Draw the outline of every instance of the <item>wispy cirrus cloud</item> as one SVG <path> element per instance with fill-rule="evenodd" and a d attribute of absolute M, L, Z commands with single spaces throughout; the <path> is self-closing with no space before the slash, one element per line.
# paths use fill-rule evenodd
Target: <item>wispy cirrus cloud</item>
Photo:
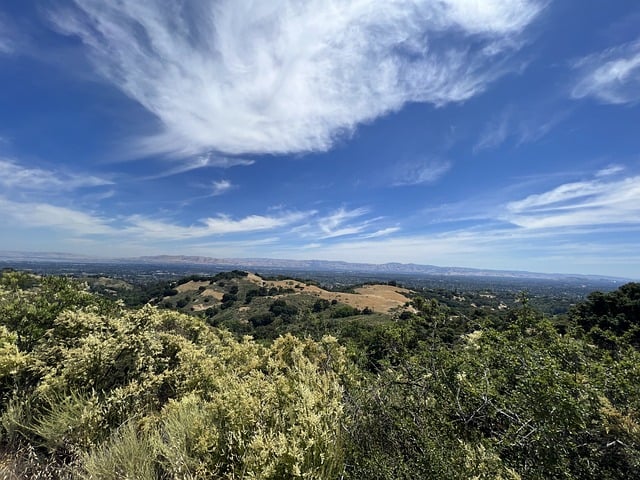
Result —
<path fill-rule="evenodd" d="M 203 219 L 191 226 L 185 226 L 164 220 L 159 220 L 140 215 L 131 216 L 126 220 L 127 226 L 123 229 L 126 234 L 153 240 L 181 240 L 233 234 L 266 231 L 289 226 L 300 222 L 308 218 L 314 212 L 284 212 L 278 215 L 251 215 L 238 219 L 225 215 L 220 215 Z"/>
<path fill-rule="evenodd" d="M 615 175 L 625 171 L 627 169 L 622 165 L 612 164 L 596 172 L 596 177 L 605 177 Z"/>
<path fill-rule="evenodd" d="M 629 43 L 594 54 L 581 59 L 574 64 L 574 68 L 580 73 L 571 93 L 572 97 L 578 99 L 586 97 L 592 97 L 603 103 L 612 104 L 628 104 L 640 101 L 640 40 Z"/>
<path fill-rule="evenodd" d="M 4 38 L 0 37 L 0 54 L 5 54 L 13 52 L 13 46 L 11 42 L 8 38 Z"/>
<path fill-rule="evenodd" d="M 341 207 L 328 213 L 315 213 L 308 221 L 289 230 L 290 239 L 307 239 L 312 238 L 316 240 L 303 248 L 313 248 L 308 245 L 322 245 L 321 240 L 330 240 L 343 237 L 349 237 L 354 239 L 373 238 L 389 235 L 400 230 L 400 227 L 385 227 L 381 225 L 385 217 L 371 216 L 371 209 L 362 207 L 350 209 Z"/>
<path fill-rule="evenodd" d="M 14 53 L 16 48 L 15 31 L 9 27 L 10 24 L 0 11 L 0 54 L 10 54 Z"/>
<path fill-rule="evenodd" d="M 331 214 L 319 219 L 318 224 L 320 231 L 320 238 L 325 239 L 349 235 L 353 235 L 362 232 L 370 223 L 370 221 L 358 222 L 354 224 L 349 222 L 354 219 L 361 217 L 370 211 L 364 208 L 359 208 L 351 210 L 340 208 Z"/>
<path fill-rule="evenodd" d="M 451 164 L 448 160 L 434 159 L 424 161 L 401 164 L 396 167 L 395 179 L 392 186 L 405 186 L 427 184 L 434 183 L 448 172 L 451 168 Z"/>
<path fill-rule="evenodd" d="M 360 238 L 364 239 L 384 237 L 392 234 L 397 232 L 401 230 L 400 227 L 388 227 L 383 229 L 382 229 L 366 234 L 360 236 Z"/>
<path fill-rule="evenodd" d="M 0 54 L 8 54 L 12 53 L 14 49 L 13 44 L 10 39 L 1 37 L 0 35 Z"/>
<path fill-rule="evenodd" d="M 153 175 L 144 178 L 150 180 L 158 179 L 180 174 L 199 169 L 206 168 L 230 168 L 236 166 L 248 166 L 253 165 L 256 161 L 248 159 L 221 156 L 211 153 L 199 155 L 194 158 L 188 159 L 182 159 L 180 164 L 172 168 L 165 170 Z"/>
<path fill-rule="evenodd" d="M 554 128 L 568 117 L 569 111 L 561 111 L 549 112 L 532 109 L 523 114 L 522 108 L 508 107 L 488 121 L 475 144 L 472 150 L 476 153 L 483 150 L 494 149 L 501 146 L 508 140 L 512 140 L 518 145 L 535 142 L 539 140 L 551 132 Z"/>
<path fill-rule="evenodd" d="M 222 195 L 226 193 L 235 187 L 229 180 L 222 180 L 218 181 L 214 181 L 212 187 L 212 191 L 211 196 L 217 196 Z"/>
<path fill-rule="evenodd" d="M 438 106 L 453 102 L 460 102 L 482 93 L 493 80 L 522 66 L 509 61 L 510 55 L 522 46 L 521 35 L 548 3 L 542 0 L 485 1 L 459 0 L 400 0 L 392 2 L 373 0 L 327 2 L 323 0 L 254 2 L 249 0 L 189 1 L 168 4 L 162 0 L 106 2 L 99 0 L 74 0 L 72 8 L 52 10 L 49 20 L 59 32 L 80 37 L 97 72 L 161 120 L 162 132 L 140 142 L 141 153 L 196 154 L 213 150 L 229 154 L 288 153 L 329 150 L 340 137 L 353 131 L 358 125 L 401 108 L 406 102 L 423 102 Z"/>
<path fill-rule="evenodd" d="M 50 228 L 72 233 L 78 235 L 108 235 L 116 233 L 116 229 L 111 225 L 111 221 L 96 215 L 67 207 L 63 207 L 41 202 L 16 202 L 0 196 L 0 218 L 4 217 L 3 223 L 17 225 L 21 227 Z"/>
<path fill-rule="evenodd" d="M 606 181 L 602 179 L 564 184 L 543 193 L 531 195 L 521 200 L 511 202 L 505 206 L 508 212 L 505 218 L 513 224 L 529 229 L 574 227 L 579 226 L 590 226 L 597 227 L 605 225 L 623 224 L 640 225 L 640 175 L 617 180 Z"/>
<path fill-rule="evenodd" d="M 0 158 L 0 185 L 8 189 L 17 189 L 25 191 L 36 191 L 61 192 L 74 190 L 79 188 L 112 185 L 112 181 L 90 175 L 81 175 L 73 173 L 68 173 L 43 169 L 36 167 L 26 167 L 13 160 L 5 158 Z"/>
<path fill-rule="evenodd" d="M 495 148 L 503 144 L 511 133 L 510 123 L 512 120 L 511 116 L 512 114 L 508 108 L 498 116 L 490 120 L 485 127 L 473 148 L 474 152 L 482 150 Z"/>

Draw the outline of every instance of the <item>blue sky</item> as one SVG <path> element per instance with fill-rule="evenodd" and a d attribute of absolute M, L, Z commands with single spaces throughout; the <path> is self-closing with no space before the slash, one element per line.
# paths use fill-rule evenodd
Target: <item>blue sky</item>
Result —
<path fill-rule="evenodd" d="M 452 0 L 291 0 L 251 1 L 81 0 L 32 2 L 4 0 L 0 12 L 0 250 L 54 251 L 103 256 L 170 254 L 412 263 L 549 272 L 600 274 L 640 278 L 640 7 L 638 1 Z"/>

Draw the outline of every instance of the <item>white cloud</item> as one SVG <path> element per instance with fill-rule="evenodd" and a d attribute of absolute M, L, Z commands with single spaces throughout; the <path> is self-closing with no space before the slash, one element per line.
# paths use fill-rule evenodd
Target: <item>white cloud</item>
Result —
<path fill-rule="evenodd" d="M 236 253 L 244 252 L 244 256 L 246 259 L 246 249 L 268 245 L 272 245 L 280 243 L 280 237 L 268 237 L 249 240 L 236 240 L 232 242 L 226 241 L 209 241 L 205 243 L 197 244 L 192 244 L 190 247 L 201 252 L 204 256 L 214 248 L 216 252 L 222 249 L 235 249 Z"/>
<path fill-rule="evenodd" d="M 569 116 L 570 111 L 560 111 L 546 114 L 530 114 L 519 123 L 517 134 L 518 144 L 520 144 L 536 142 L 548 134 Z"/>
<path fill-rule="evenodd" d="M 625 171 L 625 167 L 621 165 L 609 165 L 609 166 L 602 169 L 597 172 L 596 175 L 598 177 L 602 177 L 615 175 L 624 171 Z"/>
<path fill-rule="evenodd" d="M 312 246 L 322 245 L 318 240 L 326 240 L 350 236 L 355 240 L 380 237 L 389 235 L 400 230 L 400 227 L 390 227 L 380 228 L 379 223 L 384 220 L 384 217 L 366 217 L 371 211 L 367 208 L 363 208 L 347 209 L 342 207 L 329 214 L 321 216 L 316 216 L 317 212 L 312 212 L 315 217 L 310 221 L 290 229 L 289 233 L 303 239 L 313 238 L 315 240 L 303 248 L 315 248 Z"/>
<path fill-rule="evenodd" d="M 604 103 L 613 104 L 621 104 L 634 103 L 640 101 L 640 41 L 636 41 L 583 58 L 575 64 L 575 68 L 580 72 L 580 76 L 573 88 L 572 93 L 573 98 L 593 97 Z"/>
<path fill-rule="evenodd" d="M 315 243 L 310 243 L 302 246 L 301 249 L 303 250 L 307 250 L 319 248 L 323 246 L 321 243 L 313 242 Z"/>
<path fill-rule="evenodd" d="M 348 210 L 344 208 L 340 208 L 332 214 L 325 217 L 319 222 L 321 229 L 327 233 L 332 231 L 344 222 L 344 221 L 363 216 L 368 213 L 368 209 L 364 208 L 359 208 L 351 210 Z"/>
<path fill-rule="evenodd" d="M 533 194 L 521 200 L 510 202 L 507 206 L 508 210 L 515 213 L 519 213 L 534 209 L 544 211 L 562 208 L 566 208 L 564 202 L 574 200 L 599 194 L 605 193 L 608 189 L 606 184 L 590 181 L 585 182 L 577 182 L 564 184 L 549 191 L 539 194 Z"/>
<path fill-rule="evenodd" d="M 56 172 L 35 167 L 30 168 L 22 166 L 11 160 L 4 158 L 0 158 L 0 185 L 6 188 L 11 188 L 30 191 L 68 191 L 84 187 L 92 187 L 109 185 L 113 182 L 95 176 L 71 174 L 60 172 Z"/>
<path fill-rule="evenodd" d="M 214 196 L 218 196 L 223 194 L 235 187 L 230 181 L 226 180 L 221 180 L 213 182 L 213 187 L 211 195 Z"/>
<path fill-rule="evenodd" d="M 209 231 L 214 234 L 223 234 L 244 232 L 266 230 L 282 227 L 299 222 L 308 217 L 309 213 L 290 213 L 277 216 L 271 216 L 251 215 L 239 220 L 234 220 L 226 216 L 220 216 L 206 219 L 205 222 Z"/>
<path fill-rule="evenodd" d="M 363 235 L 359 238 L 365 239 L 372 238 L 376 238 L 385 236 L 390 235 L 399 231 L 401 229 L 398 227 L 389 227 L 387 228 L 381 229 L 371 233 Z"/>
<path fill-rule="evenodd" d="M 291 238 L 306 239 L 312 238 L 316 240 L 309 245 L 320 245 L 319 240 L 325 240 L 350 236 L 360 239 L 387 235 L 399 230 L 399 227 L 385 228 L 381 229 L 378 225 L 385 217 L 375 217 L 365 218 L 371 211 L 367 208 L 362 208 L 349 209 L 342 207 L 328 214 L 318 216 L 315 211 L 310 215 L 311 219 L 307 222 L 289 229 L 289 241 Z"/>
<path fill-rule="evenodd" d="M 276 229 L 298 223 L 310 216 L 314 212 L 286 212 L 276 216 L 250 215 L 240 219 L 234 219 L 226 215 L 221 215 L 204 219 L 192 226 L 184 226 L 162 220 L 157 220 L 139 215 L 130 216 L 127 220 L 128 226 L 123 230 L 127 234 L 152 240 L 180 240 L 230 234 L 256 232 Z"/>
<path fill-rule="evenodd" d="M 487 123 L 478 140 L 473 148 L 474 152 L 498 147 L 510 139 L 514 139 L 519 145 L 538 141 L 550 132 L 568 116 L 569 112 L 565 111 L 551 112 L 546 111 L 538 105 L 532 108 L 525 109 L 521 107 L 517 109 L 511 106 L 505 109 Z"/>
<path fill-rule="evenodd" d="M 247 0 L 191 1 L 168 3 L 160 0 L 105 2 L 101 0 L 74 0 L 75 8 L 55 10 L 49 17 L 59 32 L 79 36 L 99 73 L 157 117 L 164 128 L 160 133 L 141 142 L 142 153 L 196 154 L 213 150 L 230 154 L 253 153 L 286 153 L 329 150 L 338 137 L 351 132 L 360 124 L 401 108 L 406 102 L 426 102 L 437 106 L 466 100 L 482 92 L 491 81 L 516 68 L 507 61 L 511 53 L 522 45 L 518 38 L 547 3 L 541 0 L 401 0 L 391 1 L 369 0 L 323 0 L 258 2 Z"/>
<path fill-rule="evenodd" d="M 90 235 L 103 235 L 105 239 L 116 238 L 121 242 L 143 240 L 147 242 L 162 240 L 186 240 L 226 235 L 268 231 L 297 225 L 315 215 L 315 211 L 300 212 L 280 211 L 272 215 L 249 215 L 238 219 L 222 214 L 202 219 L 192 225 L 180 224 L 163 219 L 159 219 L 137 214 L 126 217 L 109 217 L 89 212 L 43 202 L 17 202 L 0 195 L 0 223 L 10 223 L 18 228 L 45 228 L 52 232 L 65 231 L 81 236 Z M 218 182 L 219 193 L 233 187 L 228 181 Z"/>
<path fill-rule="evenodd" d="M 403 164 L 398 166 L 395 180 L 392 186 L 402 186 L 426 184 L 433 183 L 447 173 L 451 167 L 451 163 L 443 160 L 430 160 L 428 161 L 409 164 Z"/>
<path fill-rule="evenodd" d="M 58 229 L 81 235 L 102 235 L 115 233 L 114 229 L 110 226 L 109 221 L 100 217 L 76 210 L 52 205 L 45 203 L 37 203 L 33 202 L 25 203 L 12 201 L 0 196 L 0 217 L 4 216 L 6 221 L 11 219 L 11 223 L 26 227 L 41 227 Z"/>
<path fill-rule="evenodd" d="M 507 207 L 508 213 L 505 218 L 514 224 L 528 229 L 551 228 L 562 228 L 578 226 L 597 226 L 617 224 L 640 224 L 640 176 L 609 182 L 598 180 L 565 184 L 543 193 L 528 196 L 524 199 L 509 203 Z"/>
<path fill-rule="evenodd" d="M 322 218 L 317 222 L 321 232 L 320 238 L 324 239 L 356 234 L 362 232 L 370 222 L 364 222 L 353 225 L 345 225 L 345 222 L 362 216 L 368 213 L 368 210 L 364 208 L 359 208 L 351 210 L 340 208 L 332 214 Z"/>
<path fill-rule="evenodd" d="M 482 259 L 482 254 L 490 250 L 477 242 L 477 238 L 456 235 L 454 232 L 444 235 L 438 235 L 420 234 L 392 237 L 364 239 L 351 239 L 343 241 L 324 244 L 312 243 L 299 251 L 281 252 L 274 252 L 276 256 L 288 254 L 288 258 L 308 258 L 308 250 L 313 249 L 313 257 L 317 259 L 351 261 L 378 263 L 397 262 L 450 265 L 469 265 L 472 259 Z"/>
<path fill-rule="evenodd" d="M 474 147 L 474 152 L 486 149 L 491 149 L 500 146 L 506 140 L 510 133 L 509 126 L 511 114 L 509 110 L 505 110 L 500 116 L 491 120 L 486 126 L 479 139 Z"/>
<path fill-rule="evenodd" d="M 0 54 L 13 54 L 16 48 L 15 39 L 15 31 L 9 27 L 9 24 L 6 18 L 5 18 L 0 11 Z"/>
<path fill-rule="evenodd" d="M 9 39 L 0 37 L 0 54 L 8 54 L 13 52 L 13 47 L 12 43 Z"/>
<path fill-rule="evenodd" d="M 189 159 L 182 159 L 181 164 L 173 168 L 164 171 L 157 174 L 146 177 L 147 180 L 163 178 L 203 168 L 230 168 L 236 166 L 249 166 L 255 163 L 253 160 L 233 157 L 227 157 L 208 153 Z"/>

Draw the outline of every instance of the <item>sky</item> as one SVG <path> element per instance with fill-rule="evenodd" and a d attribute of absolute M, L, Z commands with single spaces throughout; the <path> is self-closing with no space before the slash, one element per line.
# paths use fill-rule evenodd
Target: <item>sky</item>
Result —
<path fill-rule="evenodd" d="M 240 258 L 316 259 L 374 263 L 398 262 L 475 268 L 606 275 L 640 279 L 640 2 L 630 0 L 210 0 L 3 0 L 0 4 L 0 251 L 68 252 L 103 257 L 169 254 Z"/>

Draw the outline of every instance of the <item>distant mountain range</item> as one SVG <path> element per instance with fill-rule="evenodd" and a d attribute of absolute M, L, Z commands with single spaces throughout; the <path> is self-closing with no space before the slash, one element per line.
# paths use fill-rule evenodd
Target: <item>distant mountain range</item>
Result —
<path fill-rule="evenodd" d="M 551 274 L 522 271 L 496 270 L 455 267 L 443 267 L 428 265 L 393 263 L 377 264 L 319 260 L 298 260 L 259 258 L 217 258 L 202 256 L 164 255 L 120 258 L 103 258 L 55 252 L 14 252 L 0 252 L 0 261 L 46 262 L 96 263 L 131 264 L 199 265 L 203 265 L 234 269 L 234 268 L 255 269 L 261 268 L 288 271 L 309 271 L 347 273 L 366 273 L 377 274 L 453 276 L 478 277 L 492 277 L 549 280 L 600 280 L 616 282 L 625 282 L 631 280 L 625 278 L 597 275 L 564 274 L 558 273 Z"/>

